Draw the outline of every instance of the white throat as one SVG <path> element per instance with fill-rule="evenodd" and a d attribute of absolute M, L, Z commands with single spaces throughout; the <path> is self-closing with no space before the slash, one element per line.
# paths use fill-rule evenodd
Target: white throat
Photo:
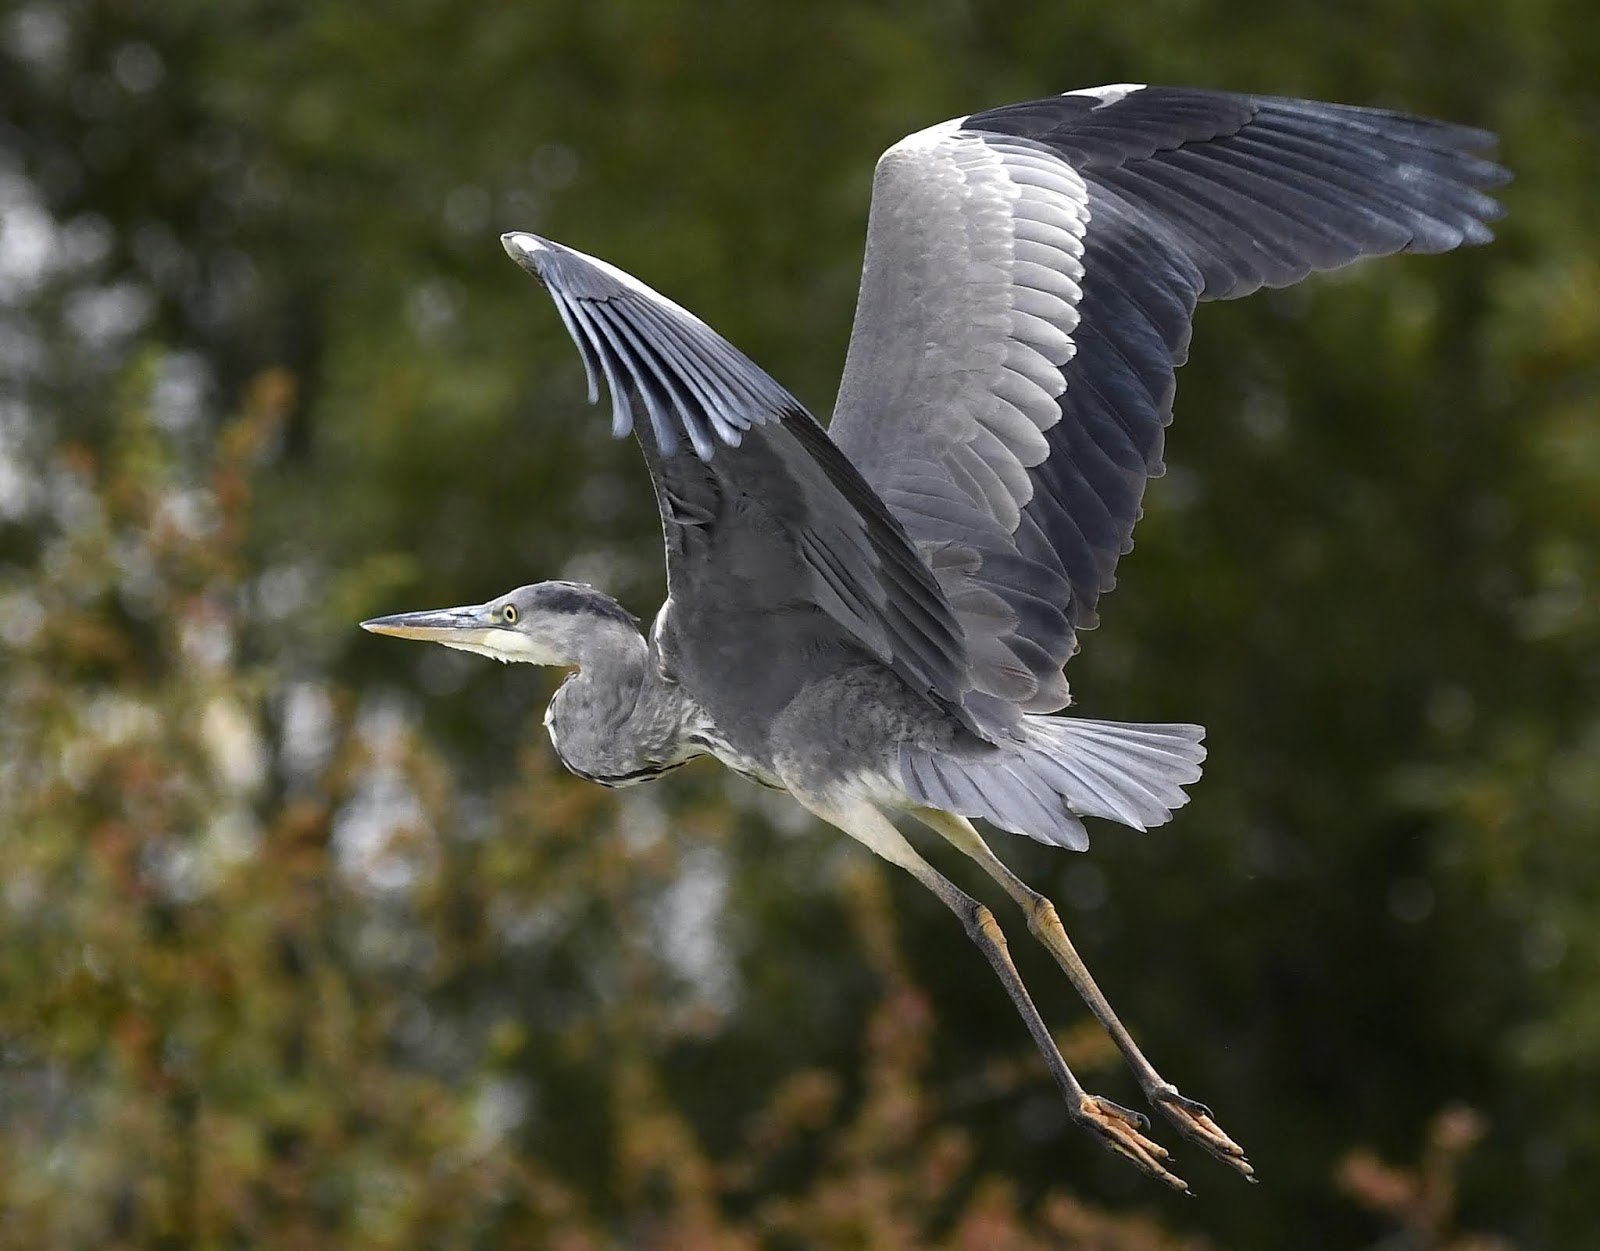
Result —
<path fill-rule="evenodd" d="M 570 658 L 561 655 L 548 645 L 517 631 L 502 629 L 484 629 L 456 638 L 438 640 L 445 646 L 487 657 L 505 663 L 528 663 L 547 666 L 565 667 L 574 663 Z"/>

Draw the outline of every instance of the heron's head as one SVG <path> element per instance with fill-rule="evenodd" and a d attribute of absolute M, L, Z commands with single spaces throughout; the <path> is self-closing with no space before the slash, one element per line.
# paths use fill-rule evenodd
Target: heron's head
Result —
<path fill-rule="evenodd" d="M 391 615 L 362 621 L 362 628 L 375 633 L 432 642 L 506 661 L 567 667 L 577 665 L 604 643 L 640 639 L 637 621 L 614 600 L 584 583 L 549 581 L 525 586 L 482 604 Z"/>

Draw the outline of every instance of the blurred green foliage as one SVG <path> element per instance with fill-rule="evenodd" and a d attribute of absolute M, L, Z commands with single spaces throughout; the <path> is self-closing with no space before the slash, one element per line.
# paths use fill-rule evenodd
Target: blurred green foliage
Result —
<path fill-rule="evenodd" d="M 0 1239 L 4 1247 L 1121 1248 L 1432 1246 L 1582 1247 L 1600 1218 L 1600 390 L 1600 15 L 1579 0 L 1058 4 L 817 2 L 785 7 L 679 0 L 275 5 L 252 0 L 34 0 L 0 9 Z M 586 576 L 649 615 L 662 593 L 657 524 L 642 465 L 581 406 L 581 369 L 547 304 L 498 252 L 498 231 L 529 227 L 614 260 L 694 308 L 823 412 L 844 354 L 874 157 L 900 134 L 977 107 L 1110 80 L 1193 82 L 1400 107 L 1496 128 L 1515 173 L 1500 241 L 1473 254 L 1389 261 L 1201 315 L 1168 455 L 1120 586 L 1069 676 L 1091 715 L 1208 724 L 1209 772 L 1175 825 L 1147 837 L 1104 827 L 1086 858 L 1007 839 L 1001 851 L 1062 904 L 1067 926 L 1154 1060 L 1247 1146 L 1265 1182 L 1252 1190 L 1183 1152 L 1199 1202 L 1171 1200 L 1071 1130 L 1004 997 L 938 904 L 785 805 L 705 766 L 621 795 L 584 786 L 555 769 L 538 722 L 550 677 L 359 635 L 353 621 L 378 612 L 481 599 L 542 576 Z M 1111 1098 L 1133 1091 L 1043 955 L 1016 944 L 1017 958 L 1076 1063 Z"/>

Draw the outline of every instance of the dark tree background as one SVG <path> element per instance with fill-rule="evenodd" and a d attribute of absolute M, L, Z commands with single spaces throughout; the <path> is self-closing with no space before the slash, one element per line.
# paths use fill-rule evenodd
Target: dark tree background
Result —
<path fill-rule="evenodd" d="M 1590 0 L 1358 0 L 739 4 L 678 0 L 284 5 L 258 0 L 36 0 L 0 6 L 0 1245 L 21 1248 L 990 1248 L 1577 1247 L 1592 1243 L 1600 1213 L 1600 273 L 1600 13 Z M 1019 871 L 1057 896 L 1088 960 L 1159 1066 L 1247 1145 L 1265 1184 L 1249 1189 L 1191 1150 L 1178 1157 L 1199 1201 L 1173 1199 L 1072 1131 L 1003 994 L 938 904 L 835 834 L 709 765 L 622 795 L 584 786 L 555 769 L 538 721 L 552 676 L 362 636 L 353 623 L 375 613 L 481 599 L 542 576 L 586 577 L 648 616 L 661 596 L 659 538 L 643 465 L 581 402 L 581 368 L 543 294 L 500 255 L 498 232 L 531 228 L 611 259 L 688 304 L 823 412 L 847 339 L 873 160 L 902 133 L 987 105 L 1116 80 L 1198 83 L 1404 108 L 1495 128 L 1516 176 L 1499 242 L 1470 254 L 1393 260 L 1201 314 L 1168 457 L 1117 592 L 1069 676 L 1087 714 L 1210 726 L 1208 774 L 1175 824 L 1146 836 L 1103 826 L 1085 857 L 999 836 Z M 1012 922 L 1019 960 L 1074 1061 L 1112 1098 L 1135 1092 L 1053 968 Z"/>

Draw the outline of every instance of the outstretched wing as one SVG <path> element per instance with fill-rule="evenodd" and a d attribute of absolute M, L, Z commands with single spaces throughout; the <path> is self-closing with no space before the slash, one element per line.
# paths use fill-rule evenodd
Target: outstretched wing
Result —
<path fill-rule="evenodd" d="M 831 432 L 934 567 L 969 639 L 976 705 L 984 698 L 1032 712 L 1055 711 L 1068 701 L 1062 669 L 1130 542 L 1147 478 L 1162 473 L 1163 435 L 1197 300 L 1237 297 L 1374 254 L 1441 251 L 1487 240 L 1500 207 L 1481 192 L 1508 177 L 1499 167 L 1472 154 L 1494 142 L 1488 133 L 1385 111 L 1201 90 L 1117 85 L 995 109 L 923 130 L 888 149 L 877 167 L 858 311 Z"/>
<path fill-rule="evenodd" d="M 594 403 L 602 376 L 611 395 L 614 436 L 635 431 L 636 407 L 649 419 L 636 435 L 651 470 L 666 536 L 672 660 L 725 732 L 735 732 L 742 717 L 758 732 L 810 676 L 864 651 L 895 671 L 910 687 L 963 720 L 968 679 L 961 632 L 934 576 L 882 502 L 799 401 L 695 316 L 608 263 L 520 231 L 504 237 L 507 252 L 544 283 L 583 358 Z M 717 691 L 733 697 L 714 708 Z"/>

